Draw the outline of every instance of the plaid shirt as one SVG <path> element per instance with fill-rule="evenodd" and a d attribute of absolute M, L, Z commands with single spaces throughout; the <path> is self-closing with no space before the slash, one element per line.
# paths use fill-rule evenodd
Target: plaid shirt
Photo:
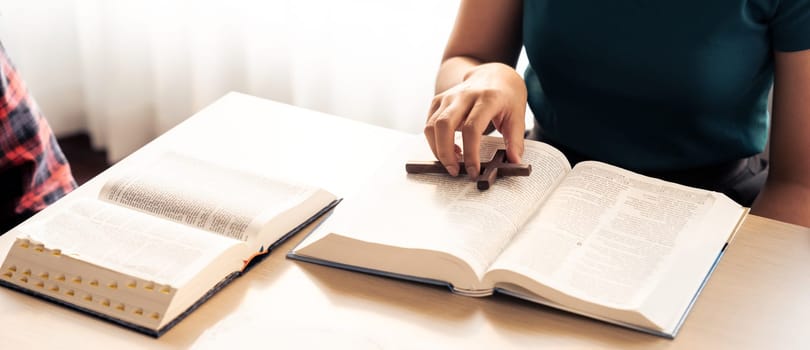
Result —
<path fill-rule="evenodd" d="M 43 117 L 27 90 L 22 80 L 0 44 L 0 110 L 0 228 L 9 227 L 57 200 L 76 187 L 70 168 L 47 122 Z"/>

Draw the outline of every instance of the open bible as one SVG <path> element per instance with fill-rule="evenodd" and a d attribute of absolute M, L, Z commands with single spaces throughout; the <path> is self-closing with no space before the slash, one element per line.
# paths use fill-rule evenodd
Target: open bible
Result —
<path fill-rule="evenodd" d="M 534 172 L 528 177 L 504 177 L 486 191 L 479 191 L 471 180 L 443 175 L 406 174 L 403 167 L 406 161 L 433 157 L 423 140 L 416 140 L 382 168 L 364 192 L 348 197 L 327 223 L 313 232 L 288 254 L 290 258 L 364 272 L 450 286 L 453 292 L 469 296 L 487 296 L 496 291 L 608 322 L 666 337 L 674 337 L 728 242 L 748 211 L 722 194 L 663 181 L 597 162 L 581 162 L 572 169 L 563 154 L 547 144 L 527 140 L 523 163 L 531 164 Z M 481 158 L 488 159 L 503 142 L 500 138 L 484 137 Z"/>
<path fill-rule="evenodd" d="M 233 279 L 237 277 L 253 262 L 338 203 L 335 196 L 321 189 L 231 169 L 182 155 L 166 153 L 147 166 L 110 177 L 95 198 L 79 198 L 44 217 L 38 216 L 15 229 L 17 237 L 0 268 L 0 284 L 95 315 L 153 336 L 160 336 Z"/>

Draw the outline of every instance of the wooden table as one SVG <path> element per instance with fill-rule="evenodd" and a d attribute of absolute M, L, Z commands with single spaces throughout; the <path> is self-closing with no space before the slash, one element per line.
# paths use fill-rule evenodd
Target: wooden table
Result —
<path fill-rule="evenodd" d="M 506 297 L 477 299 L 454 295 L 443 288 L 377 277 L 288 260 L 284 256 L 304 235 L 293 238 L 247 274 L 231 284 L 162 337 L 156 340 L 87 315 L 0 287 L 0 346 L 4 349 L 41 348 L 229 348 L 233 349 L 264 348 L 439 348 L 616 348 L 627 349 L 810 348 L 810 230 L 750 215 L 723 258 L 675 340 L 663 339 Z M 343 197 L 363 186 L 364 178 L 401 141 L 413 136 L 232 92 L 81 187 L 39 215 L 40 219 L 79 197 L 95 196 L 104 178 L 137 165 L 154 153 L 171 149 L 256 172 L 291 177 L 323 187 Z M 14 231 L 0 237 L 0 255 L 4 256 L 15 235 Z M 354 164 L 350 169 L 342 166 L 344 162 Z"/>

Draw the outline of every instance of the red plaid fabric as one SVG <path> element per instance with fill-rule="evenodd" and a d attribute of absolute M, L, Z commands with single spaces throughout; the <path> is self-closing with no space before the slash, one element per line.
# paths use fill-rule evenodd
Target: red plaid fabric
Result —
<path fill-rule="evenodd" d="M 70 168 L 47 122 L 43 117 L 1 44 L 0 46 L 0 229 L 16 223 L 54 202 L 76 187 Z"/>

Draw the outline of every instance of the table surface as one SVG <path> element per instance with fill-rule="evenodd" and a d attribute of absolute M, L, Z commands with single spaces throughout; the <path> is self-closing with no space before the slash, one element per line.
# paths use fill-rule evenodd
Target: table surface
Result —
<path fill-rule="evenodd" d="M 675 341 L 656 337 L 507 297 L 473 298 L 455 295 L 444 288 L 345 271 L 286 259 L 285 255 L 304 235 L 294 237 L 245 275 L 232 283 L 158 340 L 63 307 L 0 287 L 0 336 L 3 348 L 172 348 L 246 348 L 254 346 L 289 348 L 420 348 L 440 345 L 452 348 L 631 348 L 810 348 L 810 229 L 749 215 L 703 291 Z M 326 188 L 341 197 L 358 190 L 375 167 L 401 142 L 414 136 L 236 93 L 230 93 L 37 215 L 42 219 L 78 198 L 96 196 L 105 178 L 140 164 L 158 152 L 174 150 L 254 172 L 292 178 Z M 0 238 L 0 257 L 4 256 L 15 235 L 14 229 Z"/>

